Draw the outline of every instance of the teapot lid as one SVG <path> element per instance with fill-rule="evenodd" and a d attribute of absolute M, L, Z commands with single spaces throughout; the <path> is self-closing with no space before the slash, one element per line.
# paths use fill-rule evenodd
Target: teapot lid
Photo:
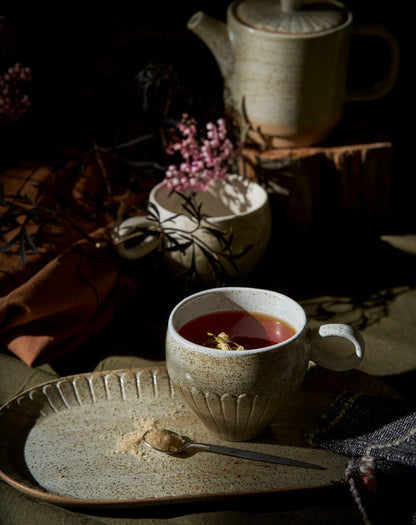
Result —
<path fill-rule="evenodd" d="M 347 11 L 344 5 L 338 2 L 330 0 L 323 1 L 313 0 L 243 0 L 242 2 L 238 2 L 235 7 L 235 13 L 238 19 L 243 23 L 257 29 L 273 32 L 293 33 L 294 34 L 319 32 L 334 28 L 345 22 L 347 18 Z"/>

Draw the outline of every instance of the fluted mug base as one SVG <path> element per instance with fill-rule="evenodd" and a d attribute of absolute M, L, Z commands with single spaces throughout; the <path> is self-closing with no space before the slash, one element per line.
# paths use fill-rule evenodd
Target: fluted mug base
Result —
<path fill-rule="evenodd" d="M 245 394 L 236 395 L 227 394 L 219 395 L 212 392 L 201 392 L 193 388 L 182 387 L 173 382 L 174 386 L 180 393 L 189 407 L 215 436 L 223 440 L 232 441 L 249 441 L 256 438 L 265 432 L 287 398 L 293 395 L 292 393 L 281 394 L 278 399 L 267 396 L 252 396 Z"/>

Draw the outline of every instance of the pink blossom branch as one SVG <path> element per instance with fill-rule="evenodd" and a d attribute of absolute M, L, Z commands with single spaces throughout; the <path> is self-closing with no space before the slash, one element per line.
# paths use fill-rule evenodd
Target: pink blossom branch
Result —
<path fill-rule="evenodd" d="M 169 155 L 177 155 L 182 160 L 177 164 L 171 164 L 166 171 L 164 182 L 168 189 L 182 193 L 189 189 L 195 192 L 205 191 L 214 179 L 225 179 L 233 163 L 239 155 L 239 148 L 235 148 L 228 135 L 224 119 L 218 119 L 216 123 L 209 122 L 206 126 L 206 137 L 199 138 L 195 120 L 184 114 L 181 120 L 174 130 L 173 138 L 166 150 Z"/>

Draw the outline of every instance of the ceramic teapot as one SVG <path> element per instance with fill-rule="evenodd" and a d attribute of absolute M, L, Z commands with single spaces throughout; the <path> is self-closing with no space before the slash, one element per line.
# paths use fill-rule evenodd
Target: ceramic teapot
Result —
<path fill-rule="evenodd" d="M 378 25 L 359 26 L 354 24 L 351 12 L 340 2 L 331 0 L 243 0 L 234 2 L 228 7 L 226 24 L 200 11 L 196 13 L 189 19 L 187 27 L 203 40 L 215 57 L 224 80 L 224 101 L 226 110 L 239 123 L 249 124 L 251 137 L 258 143 L 281 147 L 289 147 L 310 145 L 321 141 L 328 136 L 343 114 L 345 100 L 370 100 L 383 96 L 391 90 L 397 77 L 399 58 L 399 50 L 395 38 L 384 28 Z M 352 93 L 346 93 L 347 77 L 351 37 L 357 34 L 364 34 L 383 39 L 388 44 L 390 65 L 388 73 L 377 85 Z"/>

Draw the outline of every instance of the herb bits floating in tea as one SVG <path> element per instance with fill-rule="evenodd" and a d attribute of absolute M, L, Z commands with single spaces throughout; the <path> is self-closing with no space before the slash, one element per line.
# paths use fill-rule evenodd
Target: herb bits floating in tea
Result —
<path fill-rule="evenodd" d="M 210 337 L 204 345 L 213 348 L 217 348 L 223 350 L 244 350 L 244 346 L 240 345 L 234 341 L 230 340 L 229 336 L 224 332 L 222 332 L 216 336 L 214 334 L 207 332 L 207 335 Z"/>
<path fill-rule="evenodd" d="M 180 335 L 195 344 L 223 350 L 252 350 L 267 347 L 284 341 L 295 335 L 296 331 L 292 326 L 282 320 L 266 314 L 239 310 L 237 311 L 228 311 L 214 312 L 200 316 L 186 323 L 179 331 Z M 210 338 L 207 340 L 207 333 Z"/>

